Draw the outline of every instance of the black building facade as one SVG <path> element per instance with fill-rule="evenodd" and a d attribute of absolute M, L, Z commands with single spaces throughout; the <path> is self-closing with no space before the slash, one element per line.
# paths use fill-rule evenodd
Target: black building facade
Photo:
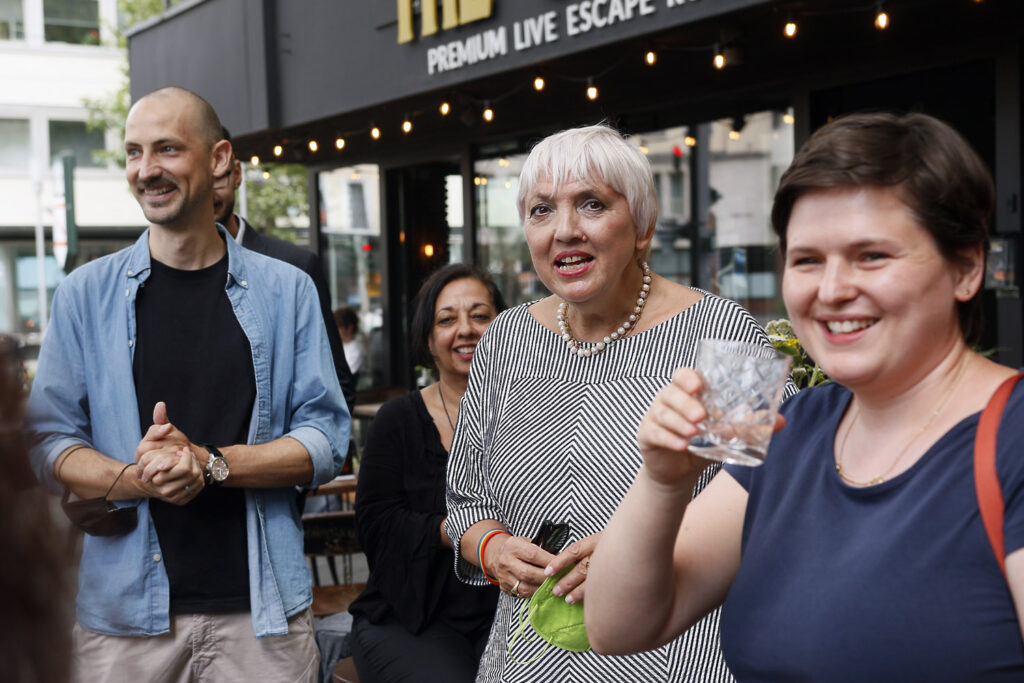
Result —
<path fill-rule="evenodd" d="M 983 344 L 1009 365 L 1022 365 L 1021 227 L 1024 4 L 1013 0 L 889 0 L 883 3 L 843 0 L 375 0 L 362 2 L 313 0 L 185 0 L 129 33 L 132 97 L 171 83 L 190 88 L 211 101 L 234 136 L 237 155 L 265 169 L 270 162 L 302 163 L 309 169 L 309 226 L 297 234 L 324 257 L 336 304 L 350 303 L 362 309 L 372 364 L 366 385 L 409 384 L 413 372 L 407 365 L 407 303 L 428 271 L 456 259 L 489 267 L 512 302 L 544 295 L 531 269 L 513 205 L 519 167 L 533 141 L 562 128 L 605 120 L 630 135 L 651 160 L 662 206 L 651 266 L 664 275 L 737 299 L 764 321 L 785 315 L 779 294 L 779 258 L 767 219 L 774 187 L 801 141 L 830 118 L 857 110 L 923 111 L 948 121 L 972 143 L 995 175 L 997 203 L 985 297 L 987 328 Z"/>

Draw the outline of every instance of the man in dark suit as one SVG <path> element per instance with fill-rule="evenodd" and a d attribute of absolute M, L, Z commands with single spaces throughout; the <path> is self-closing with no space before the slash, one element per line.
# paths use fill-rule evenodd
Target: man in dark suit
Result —
<path fill-rule="evenodd" d="M 355 401 L 355 384 L 344 354 L 343 345 L 332 313 L 329 291 L 319 259 L 316 254 L 297 245 L 260 232 L 241 217 L 234 213 L 235 194 L 242 180 L 241 162 L 232 153 L 232 161 L 226 173 L 214 179 L 214 213 L 217 222 L 224 226 L 234 239 L 244 247 L 290 264 L 302 270 L 310 276 L 317 290 L 321 309 L 339 382 L 351 414 Z M 224 140 L 232 140 L 226 127 L 223 131 Z"/>

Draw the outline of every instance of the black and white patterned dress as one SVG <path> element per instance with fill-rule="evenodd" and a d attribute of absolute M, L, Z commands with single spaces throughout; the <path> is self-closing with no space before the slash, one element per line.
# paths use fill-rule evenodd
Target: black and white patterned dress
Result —
<path fill-rule="evenodd" d="M 498 519 L 515 535 L 533 537 L 545 519 L 570 524 L 570 543 L 602 530 L 633 481 L 642 461 L 635 438 L 639 424 L 656 393 L 669 382 L 675 368 L 694 365 L 697 342 L 705 337 L 769 344 L 765 333 L 751 315 L 735 302 L 705 293 L 702 299 L 663 323 L 612 344 L 604 353 L 583 359 L 571 354 L 559 336 L 536 322 L 525 303 L 500 314 L 488 329 L 476 349 L 448 465 L 448 520 L 445 527 L 455 546 L 456 573 L 471 585 L 485 583 L 479 568 L 461 559 L 458 542 L 470 525 L 485 519 Z M 717 610 L 671 644 L 650 652 L 622 657 L 565 651 L 550 646 L 531 664 L 546 645 L 528 624 L 509 654 L 508 645 L 519 625 L 519 609 L 524 602 L 503 593 L 476 680 L 490 683 L 585 682 L 732 681 L 719 650 Z M 710 468 L 697 487 L 702 488 L 719 467 Z"/>

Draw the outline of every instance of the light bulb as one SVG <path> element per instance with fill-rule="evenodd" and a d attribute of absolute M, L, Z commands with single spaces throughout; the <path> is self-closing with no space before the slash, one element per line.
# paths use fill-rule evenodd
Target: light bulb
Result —
<path fill-rule="evenodd" d="M 888 27 L 890 22 L 889 15 L 879 5 L 874 23 L 879 30 L 884 30 Z"/>
<path fill-rule="evenodd" d="M 402 131 L 407 134 L 412 131 L 412 124 L 410 120 L 406 119 L 402 124 Z"/>
<path fill-rule="evenodd" d="M 652 50 L 648 50 L 645 55 L 645 60 L 646 64 L 651 65 L 655 65 L 657 58 L 656 53 Z"/>
<path fill-rule="evenodd" d="M 542 91 L 546 85 L 545 80 L 542 76 L 538 75 L 533 79 L 533 86 L 536 91 Z"/>
<path fill-rule="evenodd" d="M 319 147 L 318 143 L 315 139 L 311 139 L 308 144 L 308 149 L 312 152 L 317 152 Z"/>
<path fill-rule="evenodd" d="M 343 137 L 337 137 L 335 141 L 335 146 L 338 151 L 344 149 L 346 143 Z"/>
<path fill-rule="evenodd" d="M 598 96 L 598 89 L 595 85 L 591 84 L 587 86 L 586 92 L 587 98 L 591 100 L 596 100 Z"/>
<path fill-rule="evenodd" d="M 792 20 L 787 21 L 784 27 L 784 33 L 786 37 L 791 38 L 795 37 L 797 30 L 797 24 Z"/>
<path fill-rule="evenodd" d="M 260 163 L 260 159 L 258 155 L 253 155 L 250 159 L 250 164 L 254 167 L 258 167 Z"/>
<path fill-rule="evenodd" d="M 275 157 L 280 157 L 283 153 L 283 149 L 282 145 L 275 145 L 273 149 L 273 153 Z"/>
<path fill-rule="evenodd" d="M 491 122 L 494 117 L 494 113 L 493 109 L 488 106 L 483 110 L 482 115 L 483 119 L 487 122 Z"/>
<path fill-rule="evenodd" d="M 451 109 L 450 105 L 446 100 L 440 104 L 439 110 L 441 115 L 445 116 L 449 114 Z"/>
<path fill-rule="evenodd" d="M 713 60 L 713 64 L 715 68 L 720 70 L 724 68 L 726 64 L 726 59 L 724 54 L 720 51 L 716 51 Z"/>
<path fill-rule="evenodd" d="M 370 133 L 372 139 L 376 140 L 381 137 L 381 130 L 376 126 L 372 126 Z"/>
<path fill-rule="evenodd" d="M 695 137 L 687 135 L 684 139 L 684 143 L 689 147 L 696 147 L 697 141 Z"/>

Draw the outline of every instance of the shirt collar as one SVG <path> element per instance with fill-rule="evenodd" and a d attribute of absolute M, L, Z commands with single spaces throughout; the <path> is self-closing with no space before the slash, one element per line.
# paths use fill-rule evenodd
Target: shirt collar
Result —
<path fill-rule="evenodd" d="M 136 279 L 142 282 L 148 277 L 151 269 L 151 258 L 148 244 L 150 231 L 148 226 L 131 249 L 128 257 L 125 274 L 127 278 Z M 244 259 L 243 249 L 230 235 L 222 225 L 216 223 L 216 228 L 227 245 L 228 261 L 228 287 L 235 283 L 248 290 L 248 284 Z"/>

